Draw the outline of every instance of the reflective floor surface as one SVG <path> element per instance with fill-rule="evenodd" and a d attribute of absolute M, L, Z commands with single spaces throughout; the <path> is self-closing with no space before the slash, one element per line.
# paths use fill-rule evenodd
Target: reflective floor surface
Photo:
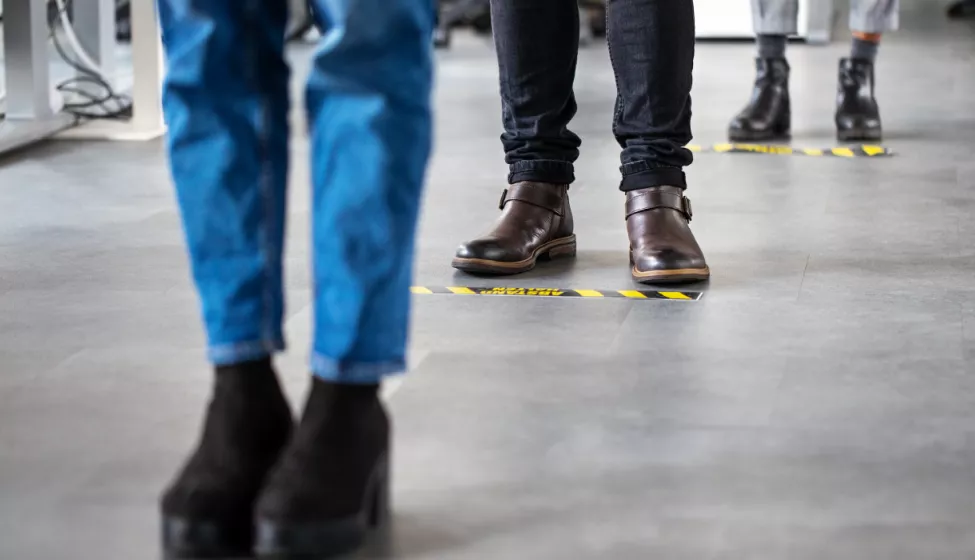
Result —
<path fill-rule="evenodd" d="M 386 539 L 360 556 L 373 558 L 434 559 L 956 560 L 975 558 L 975 116 L 975 26 L 943 21 L 938 3 L 906 2 L 905 30 L 882 45 L 877 90 L 893 157 L 856 159 L 702 153 L 689 171 L 695 228 L 714 274 L 700 301 L 416 295 L 411 376 L 387 388 L 396 419 L 395 524 Z M 156 497 L 195 437 L 208 386 L 201 335 L 161 142 L 145 144 L 51 143 L 0 163 L 0 506 L 0 559 L 154 559 L 157 539 Z M 459 35 L 453 49 L 439 55 L 438 145 L 430 176 L 417 265 L 417 284 L 435 286 L 499 286 L 498 280 L 457 276 L 448 265 L 455 246 L 493 221 L 504 180 L 496 70 L 491 48 L 478 38 Z M 511 286 L 630 290 L 621 194 L 616 191 L 618 150 L 609 131 L 614 84 L 604 46 L 595 44 L 581 52 L 576 130 L 585 139 L 573 196 L 579 241 L 579 257 L 502 283 Z M 745 100 L 751 79 L 752 45 L 700 43 L 695 75 L 695 144 L 722 143 L 727 121 Z M 306 141 L 297 135 L 289 255 L 289 352 L 279 363 L 296 403 L 304 390 L 306 345 L 309 334 Z M 795 147 L 833 147 L 832 109 L 837 59 L 847 51 L 842 29 L 832 47 L 792 46 Z M 308 47 L 293 52 L 299 70 L 307 62 Z"/>

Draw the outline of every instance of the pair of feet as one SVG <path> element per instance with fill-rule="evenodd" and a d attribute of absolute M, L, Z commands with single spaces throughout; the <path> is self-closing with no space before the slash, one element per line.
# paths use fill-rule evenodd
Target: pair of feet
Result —
<path fill-rule="evenodd" d="M 460 245 L 452 265 L 462 271 L 477 274 L 507 275 L 525 272 L 534 268 L 539 260 L 575 256 L 577 243 L 574 231 L 574 222 L 568 196 L 569 186 L 527 181 L 508 186 L 500 201 L 501 216 L 488 234 Z M 625 215 L 630 247 L 631 275 L 638 282 L 652 284 L 694 282 L 708 279 L 710 272 L 701 249 L 688 225 L 692 215 L 690 202 L 679 187 L 657 186 L 626 193 Z"/>
<path fill-rule="evenodd" d="M 750 142 L 788 139 L 791 134 L 791 104 L 789 92 L 789 82 L 790 66 L 784 58 L 758 58 L 756 62 L 757 74 L 752 96 L 747 106 L 734 118 L 729 126 L 729 138 L 733 141 Z M 838 139 L 844 142 L 867 141 L 878 141 L 883 137 L 879 108 L 874 93 L 874 64 L 868 60 L 843 58 L 839 64 L 835 121 Z"/>
<path fill-rule="evenodd" d="M 359 545 L 369 529 L 379 526 L 388 514 L 389 421 L 374 385 L 340 385 L 314 378 L 302 417 L 297 427 L 269 359 L 217 368 L 214 389 L 198 447 L 161 498 L 162 542 L 165 558 L 231 558 L 257 556 L 264 558 L 326 558 L 349 551 Z"/>

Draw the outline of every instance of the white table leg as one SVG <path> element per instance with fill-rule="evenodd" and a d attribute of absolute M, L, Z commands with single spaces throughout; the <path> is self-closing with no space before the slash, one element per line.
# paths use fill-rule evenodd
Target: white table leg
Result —
<path fill-rule="evenodd" d="M 73 118 L 56 112 L 56 107 L 52 106 L 52 89 L 47 46 L 48 34 L 46 3 L 34 1 L 7 1 L 4 6 L 4 66 L 6 90 L 6 118 L 0 122 L 0 153 L 19 148 L 46 138 L 71 125 Z"/>
<path fill-rule="evenodd" d="M 148 0 L 135 0 L 131 3 L 132 39 L 133 89 L 131 93 L 133 104 L 133 117 L 126 121 L 97 120 L 89 122 L 61 134 L 60 138 L 79 138 L 130 141 L 150 140 L 166 133 L 161 104 L 161 90 L 164 67 L 162 46 L 160 41 L 158 15 L 154 1 Z M 79 4 L 84 5 L 86 9 L 93 8 L 92 2 L 104 3 L 104 0 L 74 0 Z M 111 40 L 114 45 L 114 6 L 112 12 Z M 102 36 L 101 41 L 108 41 Z"/>

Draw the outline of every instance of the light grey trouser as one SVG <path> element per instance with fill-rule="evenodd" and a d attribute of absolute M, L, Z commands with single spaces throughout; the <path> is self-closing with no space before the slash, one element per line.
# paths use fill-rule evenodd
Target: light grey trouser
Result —
<path fill-rule="evenodd" d="M 896 30 L 899 24 L 899 0 L 850 0 L 850 21 L 849 25 L 851 30 L 866 33 L 880 33 Z M 798 33 L 798 0 L 751 0 L 755 34 L 791 35 Z"/>

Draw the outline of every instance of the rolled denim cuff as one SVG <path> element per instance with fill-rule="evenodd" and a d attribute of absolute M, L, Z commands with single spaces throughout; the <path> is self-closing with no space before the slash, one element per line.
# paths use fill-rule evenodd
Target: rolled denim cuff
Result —
<path fill-rule="evenodd" d="M 753 30 L 758 35 L 781 35 L 792 36 L 798 33 L 799 2 L 795 0 L 752 0 Z"/>
<path fill-rule="evenodd" d="M 875 34 L 898 30 L 899 26 L 899 0 L 873 0 L 867 1 L 854 2 L 851 8 L 849 22 L 850 31 Z"/>
<path fill-rule="evenodd" d="M 407 367 L 405 358 L 396 360 L 377 362 L 357 362 L 353 361 L 343 362 L 337 361 L 321 354 L 316 353 L 311 356 L 311 371 L 318 378 L 332 382 L 350 384 L 378 384 L 385 377 L 406 373 Z"/>
<path fill-rule="evenodd" d="M 219 366 L 231 365 L 264 358 L 286 349 L 285 340 L 278 338 L 274 339 L 249 341 L 214 345 L 210 345 L 207 352 L 209 361 L 214 365 Z"/>
<path fill-rule="evenodd" d="M 527 181 L 555 184 L 571 184 L 575 180 L 573 163 L 555 160 L 524 160 L 509 164 L 508 183 L 512 184 Z"/>
<path fill-rule="evenodd" d="M 673 167 L 654 166 L 646 161 L 638 161 L 621 165 L 620 170 L 623 176 L 619 189 L 624 192 L 659 186 L 672 186 L 687 189 L 686 177 L 681 168 Z"/>

